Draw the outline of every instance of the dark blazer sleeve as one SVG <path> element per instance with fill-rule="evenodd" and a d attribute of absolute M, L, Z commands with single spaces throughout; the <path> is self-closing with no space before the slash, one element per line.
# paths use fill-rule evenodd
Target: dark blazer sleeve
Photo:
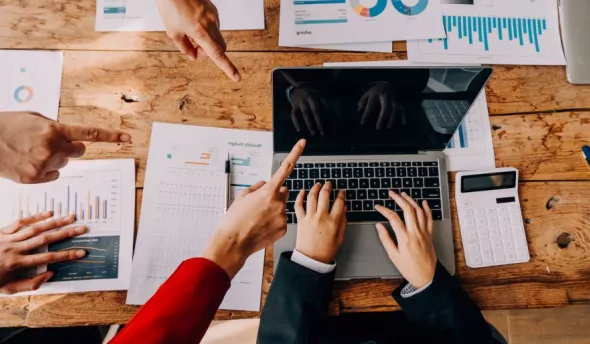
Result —
<path fill-rule="evenodd" d="M 321 274 L 300 265 L 290 260 L 291 252 L 282 253 L 262 314 L 258 335 L 258 344 L 277 343 L 287 344 L 302 343 L 316 343 L 320 334 L 319 331 L 328 317 L 328 309 L 335 273 Z"/>
<path fill-rule="evenodd" d="M 401 293 L 407 282 L 399 286 L 392 295 L 405 312 L 409 320 L 440 331 L 451 338 L 453 343 L 496 343 L 492 336 L 491 329 L 478 308 L 475 304 L 460 286 L 455 278 L 450 275 L 442 265 L 438 263 L 432 284 L 421 292 L 408 298 L 402 298 Z"/>

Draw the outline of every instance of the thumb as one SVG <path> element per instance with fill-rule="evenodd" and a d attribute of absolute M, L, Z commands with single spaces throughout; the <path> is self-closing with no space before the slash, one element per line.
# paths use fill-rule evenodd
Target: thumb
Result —
<path fill-rule="evenodd" d="M 38 289 L 52 277 L 54 273 L 49 271 L 30 278 L 13 281 L 6 284 L 0 288 L 0 294 L 13 294 L 21 292 L 33 291 Z"/>

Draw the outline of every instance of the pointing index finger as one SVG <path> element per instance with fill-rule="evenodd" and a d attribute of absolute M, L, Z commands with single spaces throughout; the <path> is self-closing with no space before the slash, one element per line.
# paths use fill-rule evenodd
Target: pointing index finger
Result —
<path fill-rule="evenodd" d="M 120 142 L 129 142 L 131 139 L 130 135 L 121 131 L 109 129 L 93 127 L 74 126 L 59 124 L 57 127 L 59 131 L 63 134 L 68 141 L 77 141 L 100 142 L 111 142 L 115 143 Z"/>
<path fill-rule="evenodd" d="M 306 141 L 303 139 L 296 143 L 289 155 L 285 158 L 277 172 L 274 175 L 266 186 L 278 192 L 279 188 L 283 185 L 292 172 L 294 168 L 296 163 L 302 154 L 306 144 Z"/>

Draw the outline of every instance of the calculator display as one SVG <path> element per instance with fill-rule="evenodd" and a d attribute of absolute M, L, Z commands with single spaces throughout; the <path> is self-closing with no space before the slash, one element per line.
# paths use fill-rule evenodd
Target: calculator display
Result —
<path fill-rule="evenodd" d="M 516 184 L 516 172 L 502 172 L 504 173 L 487 174 L 467 176 L 462 178 L 461 192 L 465 193 L 505 189 L 515 188 Z"/>

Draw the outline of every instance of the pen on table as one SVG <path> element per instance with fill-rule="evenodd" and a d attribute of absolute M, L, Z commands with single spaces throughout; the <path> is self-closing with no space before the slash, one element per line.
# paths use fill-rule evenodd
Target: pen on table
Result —
<path fill-rule="evenodd" d="M 225 178 L 225 189 L 224 210 L 224 214 L 228 210 L 230 203 L 230 194 L 231 168 L 231 164 L 230 155 L 228 152 L 225 164 L 225 172 L 224 176 Z"/>
<path fill-rule="evenodd" d="M 590 165 L 590 147 L 588 146 L 583 146 L 582 148 L 582 152 L 584 157 L 589 165 Z"/>

